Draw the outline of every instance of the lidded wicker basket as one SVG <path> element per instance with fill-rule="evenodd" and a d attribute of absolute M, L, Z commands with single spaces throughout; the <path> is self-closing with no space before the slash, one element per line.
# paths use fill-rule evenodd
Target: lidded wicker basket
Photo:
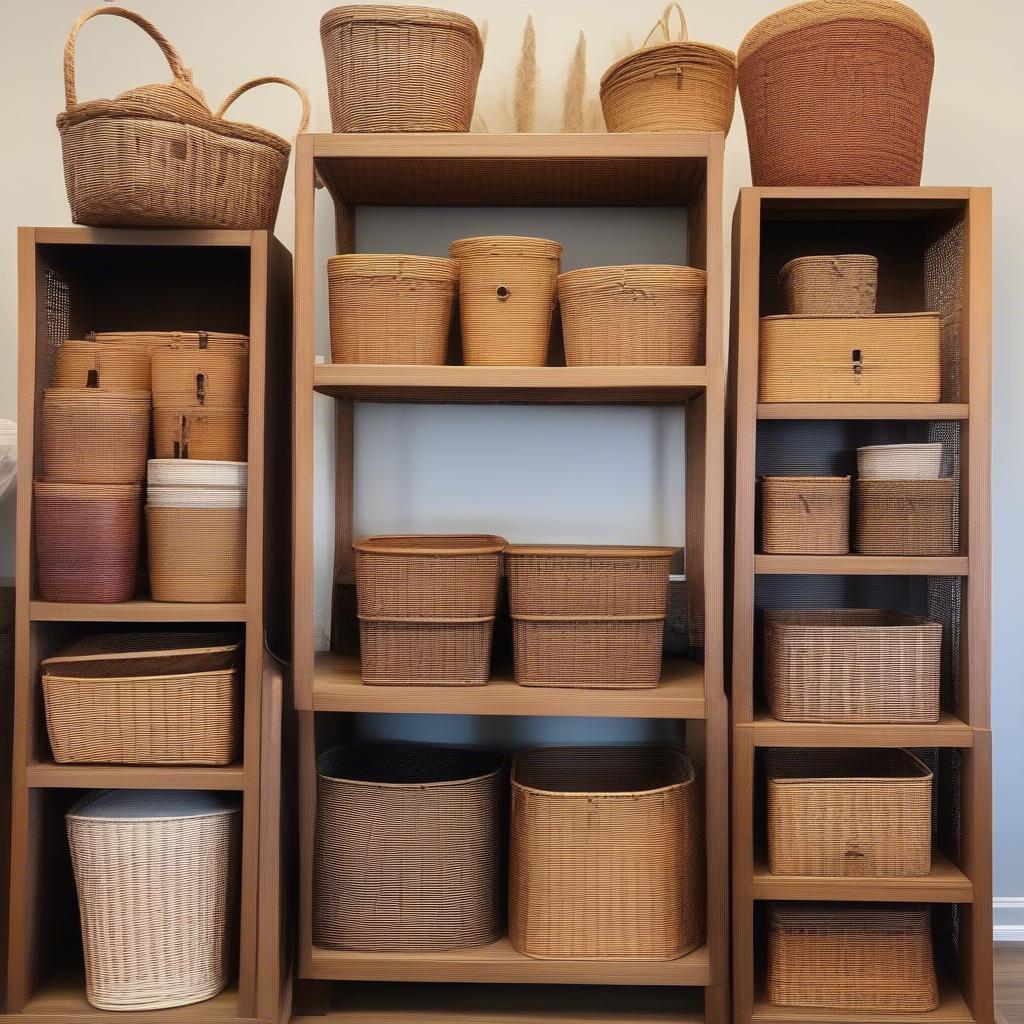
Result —
<path fill-rule="evenodd" d="M 248 336 L 243 334 L 207 331 L 126 331 L 124 332 L 90 332 L 87 336 L 87 340 L 100 344 L 127 347 L 139 347 L 151 353 L 155 350 L 169 346 L 181 348 L 206 348 L 218 352 L 236 351 L 244 353 L 248 351 Z"/>
<path fill-rule="evenodd" d="M 847 554 L 849 550 L 850 506 L 851 477 L 781 477 L 767 476 L 761 480 L 762 528 L 762 551 L 769 554 Z"/>
<path fill-rule="evenodd" d="M 943 451 L 941 442 L 865 446 L 857 449 L 857 467 L 859 480 L 938 480 L 941 474 Z"/>
<path fill-rule="evenodd" d="M 90 387 L 116 392 L 148 392 L 152 389 L 149 352 L 136 346 L 111 344 L 105 345 L 86 340 L 70 340 L 63 343 L 57 351 L 51 383 L 54 388 L 84 389 Z"/>
<path fill-rule="evenodd" d="M 934 480 L 858 480 L 856 488 L 856 508 L 854 532 L 855 547 L 860 554 L 881 555 L 937 556 L 954 554 L 956 543 L 955 485 L 952 478 Z"/>
<path fill-rule="evenodd" d="M 461 14 L 431 8 L 376 5 L 353 5 L 334 8 L 323 15 L 320 25 L 333 132 L 469 132 L 483 56 L 483 42 L 475 23 Z"/>
<path fill-rule="evenodd" d="M 874 256 L 858 254 L 804 256 L 789 261 L 780 269 L 778 277 L 783 292 L 787 313 L 801 315 L 836 315 L 867 316 L 875 314 L 878 270 L 878 260 Z"/>
<path fill-rule="evenodd" d="M 919 186 L 934 58 L 931 36 L 926 24 L 913 10 L 894 0 L 811 0 L 779 10 L 754 26 L 741 43 L 738 53 L 739 89 L 747 131 L 753 186 L 821 185 Z"/>

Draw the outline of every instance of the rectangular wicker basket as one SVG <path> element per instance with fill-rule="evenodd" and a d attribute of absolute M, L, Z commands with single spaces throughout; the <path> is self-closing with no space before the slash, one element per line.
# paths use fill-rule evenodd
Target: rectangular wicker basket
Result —
<path fill-rule="evenodd" d="M 359 620 L 362 680 L 365 684 L 392 686 L 476 686 L 486 684 L 489 678 L 494 616 L 459 619 L 413 620 L 380 619 L 362 616 Z"/>
<path fill-rule="evenodd" d="M 783 721 L 871 723 L 932 723 L 939 720 L 941 625 L 920 616 L 885 610 L 833 609 L 829 610 L 765 611 L 764 676 L 765 697 L 771 715 Z"/>
<path fill-rule="evenodd" d="M 954 481 L 950 478 L 934 480 L 858 480 L 856 487 L 855 546 L 860 553 L 874 555 L 936 556 L 953 554 L 955 550 Z"/>
<path fill-rule="evenodd" d="M 849 547 L 850 477 L 800 477 L 764 477 L 761 486 L 762 514 L 762 549 L 765 553 L 794 554 L 848 554 Z"/>
<path fill-rule="evenodd" d="M 767 789 L 767 830 L 769 863 L 772 874 L 824 877 L 915 877 L 929 874 L 931 861 L 932 772 L 909 751 L 894 749 L 791 749 L 769 749 L 765 758 Z"/>

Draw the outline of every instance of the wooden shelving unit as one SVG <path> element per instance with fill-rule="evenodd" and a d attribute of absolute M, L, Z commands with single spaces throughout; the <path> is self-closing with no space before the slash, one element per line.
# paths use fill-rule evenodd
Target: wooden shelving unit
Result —
<path fill-rule="evenodd" d="M 889 1024 L 908 1021 L 990 1024 L 993 1020 L 989 673 L 990 615 L 990 412 L 991 198 L 987 188 L 749 188 L 741 190 L 733 225 L 733 279 L 728 446 L 736 470 L 733 483 L 731 700 L 733 728 L 733 1003 L 735 1024 L 793 1024 L 800 1021 Z M 865 252 L 879 256 L 879 313 L 939 308 L 944 315 L 943 401 L 935 404 L 758 403 L 759 317 L 784 312 L 776 275 L 784 262 L 801 254 Z M 766 863 L 762 747 L 913 747 L 935 771 L 935 851 L 931 873 L 922 879 L 810 878 L 771 875 Z M 944 623 L 943 706 L 939 722 L 928 725 L 808 724 L 775 721 L 763 706 L 757 620 L 760 607 L 893 607 L 928 614 Z M 755 481 L 759 474 L 852 474 L 857 444 L 943 440 L 958 482 L 958 554 L 940 558 L 772 555 L 758 553 Z M 945 976 L 938 1010 L 907 1015 L 795 1009 L 768 1005 L 760 994 L 765 938 L 761 900 L 922 901 L 933 905 L 937 960 Z"/>
<path fill-rule="evenodd" d="M 16 638 L 10 850 L 8 892 L 5 1020 L 73 1024 L 126 1016 L 92 1008 L 85 999 L 77 903 L 64 825 L 64 811 L 82 792 L 97 788 L 171 788 L 238 792 L 242 807 L 237 974 L 231 986 L 212 1000 L 177 1009 L 129 1014 L 134 1022 L 230 1020 L 250 1024 L 279 1020 L 284 997 L 279 825 L 283 675 L 265 644 L 287 651 L 289 577 L 284 539 L 289 529 L 289 507 L 267 482 L 288 478 L 290 453 L 282 427 L 289 415 L 290 254 L 267 232 L 174 230 L 138 231 L 80 228 L 21 228 L 19 234 L 19 459 Z M 241 604 L 175 604 L 150 601 L 144 593 L 123 604 L 50 603 L 36 599 L 31 481 L 40 474 L 40 398 L 49 381 L 57 346 L 90 330 L 178 330 L 198 327 L 249 334 L 247 569 L 246 600 Z M 181 628 L 181 624 L 221 624 L 244 631 L 243 738 L 240 762 L 223 768 L 55 764 L 47 737 L 39 673 L 39 660 L 85 633 L 122 628 Z"/>
<path fill-rule="evenodd" d="M 662 1020 L 724 1023 L 728 1018 L 728 717 L 723 685 L 722 562 L 724 431 L 723 251 L 721 234 L 722 138 L 719 134 L 581 135 L 315 135 L 299 137 L 296 153 L 296 207 L 294 423 L 294 682 L 298 719 L 299 853 L 300 873 L 296 1001 L 298 1013 L 344 1021 L 617 1021 L 629 1024 Z M 641 692 L 546 690 L 517 687 L 507 671 L 480 688 L 381 688 L 361 685 L 357 659 L 342 651 L 314 654 L 314 404 L 318 394 L 332 399 L 337 426 L 334 597 L 335 636 L 352 634 L 352 564 L 355 404 L 363 402 L 677 405 L 686 409 L 686 588 L 703 608 L 703 661 L 666 661 L 662 688 Z M 355 713 L 398 713 L 418 715 L 577 716 L 671 719 L 703 775 L 707 844 L 708 935 L 705 947 L 670 963 L 546 962 L 523 957 L 504 940 L 490 947 L 445 954 L 356 954 L 313 946 L 312 901 L 316 752 L 357 728 Z M 314 299 L 329 248 L 316 235 L 315 184 L 323 184 L 334 203 L 335 253 L 356 249 L 356 208 L 361 205 L 430 206 L 667 206 L 687 208 L 686 261 L 708 270 L 707 366 L 683 368 L 390 367 L 316 364 L 317 324 Z"/>

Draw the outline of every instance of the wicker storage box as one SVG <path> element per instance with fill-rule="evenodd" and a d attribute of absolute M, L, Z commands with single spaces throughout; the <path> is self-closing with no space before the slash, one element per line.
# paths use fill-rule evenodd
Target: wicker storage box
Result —
<path fill-rule="evenodd" d="M 494 616 L 424 620 L 389 620 L 359 616 L 362 681 L 373 685 L 405 685 L 468 686 L 485 684 L 489 677 Z"/>
<path fill-rule="evenodd" d="M 149 572 L 152 596 L 155 601 L 183 602 L 238 603 L 245 601 L 246 565 L 246 508 L 162 508 L 146 506 Z"/>
<path fill-rule="evenodd" d="M 768 316 L 760 320 L 759 402 L 939 402 L 941 398 L 941 316 L 937 313 L 885 314 L 869 317 L 830 317 Z"/>
<path fill-rule="evenodd" d="M 210 405 L 169 404 L 153 406 L 154 450 L 158 459 L 186 459 L 243 462 L 247 459 L 247 443 L 248 421 L 246 410 L 241 407 L 218 407 Z"/>
<path fill-rule="evenodd" d="M 762 514 L 762 549 L 765 553 L 794 554 L 845 554 L 849 553 L 850 477 L 764 477 L 761 484 Z"/>
<path fill-rule="evenodd" d="M 694 267 L 649 265 L 586 268 L 559 275 L 558 282 L 566 361 L 568 366 L 617 365 L 703 365 L 704 359 L 706 273 Z"/>
<path fill-rule="evenodd" d="M 873 723 L 935 723 L 939 716 L 940 660 L 942 641 L 942 625 L 919 616 L 884 610 L 839 609 L 831 610 L 765 611 L 764 688 L 770 714 L 782 721 Z"/>
<path fill-rule="evenodd" d="M 140 542 L 141 486 L 135 485 L 58 484 L 37 482 L 33 486 L 33 510 L 38 598 L 45 601 L 112 603 L 131 599 L 135 593 Z"/>
<path fill-rule="evenodd" d="M 240 811 L 226 796 L 201 792 L 122 790 L 89 793 L 67 812 L 67 830 L 78 895 L 88 1002 L 99 1009 L 137 1012 L 197 1003 L 218 994 L 233 975 L 239 855 Z"/>
<path fill-rule="evenodd" d="M 787 262 L 779 271 L 779 282 L 783 291 L 787 312 L 791 314 L 818 316 L 842 315 L 847 316 L 866 316 L 875 314 L 876 304 L 878 261 L 874 256 L 858 254 L 845 255 L 820 255 L 800 257 Z"/>
<path fill-rule="evenodd" d="M 939 1003 L 931 936 L 931 909 L 928 905 L 813 903 L 771 903 L 768 907 L 767 969 L 765 995 L 772 1005 L 855 1011 L 859 1013 L 918 1013 L 935 1009 Z"/>
<path fill-rule="evenodd" d="M 546 239 L 503 236 L 488 236 L 458 240 L 450 244 L 449 253 L 459 263 L 459 303 L 463 360 L 466 365 L 505 365 L 544 366 L 547 361 L 549 337 L 562 251 L 561 244 Z"/>
<path fill-rule="evenodd" d="M 509 905 L 509 940 L 517 951 L 538 959 L 672 960 L 699 946 L 704 936 L 704 884 L 700 811 L 693 766 L 683 752 L 664 748 L 581 747 L 537 749 L 518 754 L 513 762 Z"/>
<path fill-rule="evenodd" d="M 866 555 L 894 555 L 925 556 L 952 555 L 955 551 L 954 480 L 948 478 L 936 480 L 857 480 L 854 543 L 857 551 Z"/>
<path fill-rule="evenodd" d="M 766 754 L 768 856 L 773 875 L 860 877 L 914 877 L 928 875 L 931 866 L 932 772 L 909 751 L 891 749 L 794 749 L 770 749 Z"/>
<path fill-rule="evenodd" d="M 149 392 L 151 388 L 150 358 L 146 350 L 138 346 L 102 344 L 93 341 L 69 340 L 60 346 L 57 351 L 51 385 L 56 388 L 84 389 L 90 387 L 113 392 Z"/>
<path fill-rule="evenodd" d="M 432 952 L 487 945 L 499 938 L 503 929 L 502 833 L 505 810 L 504 758 L 495 752 L 407 743 L 368 743 L 332 748 L 318 757 L 313 896 L 313 942 L 325 948 L 398 952 Z"/>
<path fill-rule="evenodd" d="M 812 0 L 776 11 L 753 27 L 738 50 L 738 78 L 750 153 L 752 184 L 758 186 L 919 185 L 934 58 L 931 36 L 924 21 L 909 8 L 893 0 Z"/>
<path fill-rule="evenodd" d="M 857 448 L 857 461 L 858 477 L 862 480 L 939 480 L 942 468 L 943 448 L 941 442 L 927 443 L 878 445 Z"/>
<path fill-rule="evenodd" d="M 182 348 L 207 348 L 216 352 L 236 352 L 244 354 L 248 351 L 248 336 L 242 334 L 206 331 L 130 331 L 126 332 L 90 332 L 87 336 L 88 340 L 101 344 L 109 344 L 126 347 L 138 347 L 152 354 L 155 350 L 170 346 Z"/>
<path fill-rule="evenodd" d="M 328 261 L 328 276 L 332 362 L 340 363 L 441 365 L 445 363 L 449 327 L 458 279 L 458 265 L 454 260 L 421 256 L 351 254 L 331 257 Z"/>
<path fill-rule="evenodd" d="M 248 402 L 248 350 L 233 346 L 226 349 L 203 347 L 184 347 L 173 344 L 169 346 L 154 349 L 151 356 L 153 401 L 156 406 L 180 405 L 245 408 Z"/>
<path fill-rule="evenodd" d="M 104 634 L 87 638 L 41 664 L 47 726 L 55 762 L 62 763 L 158 764 L 229 765 L 238 754 L 241 729 L 241 697 L 238 664 L 240 641 L 227 635 L 159 633 L 155 634 Z"/>

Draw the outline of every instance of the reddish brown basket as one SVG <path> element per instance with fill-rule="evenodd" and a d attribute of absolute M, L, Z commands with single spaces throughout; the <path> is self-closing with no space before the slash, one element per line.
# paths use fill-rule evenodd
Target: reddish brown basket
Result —
<path fill-rule="evenodd" d="M 486 684 L 489 676 L 494 616 L 424 621 L 406 620 L 390 620 L 359 617 L 362 679 L 364 683 L 375 685 L 405 685 L 470 686 Z"/>
<path fill-rule="evenodd" d="M 955 484 L 951 478 L 934 480 L 858 480 L 856 487 L 855 547 L 861 554 L 878 555 L 936 556 L 953 554 L 955 550 Z"/>
<path fill-rule="evenodd" d="M 764 477 L 761 483 L 762 515 L 762 551 L 771 554 L 847 554 L 849 550 L 850 477 Z"/>
<path fill-rule="evenodd" d="M 57 349 L 51 386 L 57 388 L 84 389 L 91 386 L 106 391 L 123 392 L 149 392 L 151 388 L 150 358 L 146 350 L 138 346 L 106 344 L 85 340 L 68 340 Z"/>
<path fill-rule="evenodd" d="M 146 506 L 150 582 L 153 599 L 158 601 L 183 602 L 245 602 L 246 570 L 246 508 L 163 508 Z"/>
<path fill-rule="evenodd" d="M 801 315 L 844 315 L 861 316 L 874 315 L 876 308 L 878 259 L 873 256 L 861 254 L 817 255 L 801 257 L 788 261 L 779 272 L 778 279 L 783 291 L 787 313 Z"/>

